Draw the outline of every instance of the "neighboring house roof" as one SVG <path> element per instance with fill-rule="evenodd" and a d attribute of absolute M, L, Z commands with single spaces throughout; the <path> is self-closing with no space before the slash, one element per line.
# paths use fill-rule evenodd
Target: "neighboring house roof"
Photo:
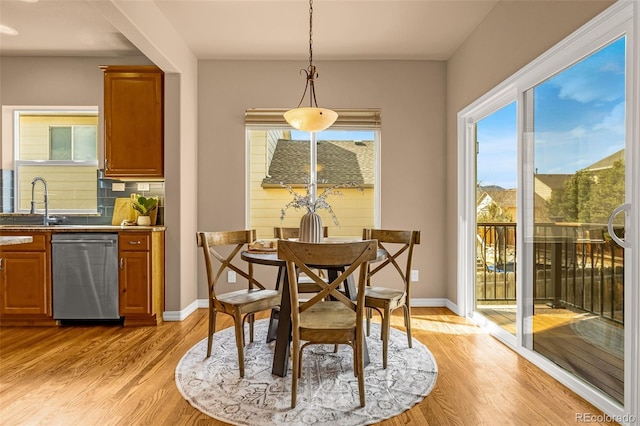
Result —
<path fill-rule="evenodd" d="M 583 170 L 593 171 L 605 169 L 613 167 L 613 164 L 617 161 L 624 161 L 624 149 L 623 149 L 587 167 Z"/>
<path fill-rule="evenodd" d="M 486 191 L 486 192 L 496 204 L 502 208 L 516 208 L 517 204 L 517 194 L 515 189 L 507 189 L 503 190 L 490 190 Z"/>
<path fill-rule="evenodd" d="M 333 185 L 338 184 L 355 183 L 365 186 L 374 184 L 374 141 L 318 141 L 317 156 L 318 169 L 317 174 L 318 181 Z M 309 141 L 301 141 L 280 139 L 277 143 L 271 162 L 268 168 L 268 175 L 262 182 L 263 186 L 286 184 L 302 184 L 307 183 L 309 174 L 309 164 L 310 150 Z"/>
<path fill-rule="evenodd" d="M 484 192 L 478 199 L 476 212 L 479 213 L 488 208 L 488 206 L 494 203 L 502 209 L 511 211 L 513 215 L 512 220 L 516 221 L 515 213 L 517 209 L 517 191 L 514 189 L 510 189 L 506 190 L 489 190 Z M 538 194 L 534 194 L 534 222 L 550 222 L 546 200 Z"/>

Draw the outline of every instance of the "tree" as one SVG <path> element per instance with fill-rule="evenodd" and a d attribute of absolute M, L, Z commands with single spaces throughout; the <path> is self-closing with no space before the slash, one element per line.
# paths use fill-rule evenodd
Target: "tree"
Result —
<path fill-rule="evenodd" d="M 547 204 L 549 215 L 559 221 L 589 223 L 606 223 L 613 209 L 624 202 L 624 192 L 625 170 L 623 161 L 618 160 L 609 168 L 595 171 L 591 171 L 587 169 L 578 171 L 565 183 L 565 187 L 553 192 Z"/>

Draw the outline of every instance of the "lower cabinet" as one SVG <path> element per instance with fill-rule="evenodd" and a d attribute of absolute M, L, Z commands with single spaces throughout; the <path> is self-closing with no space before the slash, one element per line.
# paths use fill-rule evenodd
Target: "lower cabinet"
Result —
<path fill-rule="evenodd" d="M 52 285 L 51 232 L 1 230 L 0 236 L 31 236 L 34 242 L 23 244 L 0 246 L 0 326 L 27 326 L 32 325 L 53 326 L 57 324 L 53 318 Z M 118 232 L 118 243 L 119 315 L 124 318 L 124 325 L 157 325 L 161 323 L 164 309 L 165 255 L 165 231 L 143 230 L 128 230 Z"/>
<path fill-rule="evenodd" d="M 34 239 L 32 243 L 4 246 L 0 247 L 0 325 L 55 325 L 52 313 L 51 256 L 50 248 L 51 234 L 47 232 L 30 233 L 2 231 L 0 235 L 7 236 L 30 236 Z"/>
<path fill-rule="evenodd" d="M 125 318 L 125 325 L 156 325 L 162 323 L 162 314 L 164 307 L 164 232 L 154 231 L 146 231 L 138 232 L 128 231 L 119 233 L 119 303 L 120 315 Z"/>

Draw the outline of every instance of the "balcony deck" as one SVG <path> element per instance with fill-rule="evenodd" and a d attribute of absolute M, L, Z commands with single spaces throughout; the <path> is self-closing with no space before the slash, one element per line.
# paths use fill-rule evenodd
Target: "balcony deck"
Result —
<path fill-rule="evenodd" d="M 533 320 L 534 335 L 533 340 L 533 350 L 570 372 L 594 385 L 619 401 L 623 401 L 624 381 L 624 327 L 619 323 L 600 316 L 573 309 L 563 309 L 553 308 L 543 304 L 535 306 L 535 314 Z M 514 305 L 492 305 L 478 305 L 478 311 L 510 333 L 515 334 L 516 309 Z"/>

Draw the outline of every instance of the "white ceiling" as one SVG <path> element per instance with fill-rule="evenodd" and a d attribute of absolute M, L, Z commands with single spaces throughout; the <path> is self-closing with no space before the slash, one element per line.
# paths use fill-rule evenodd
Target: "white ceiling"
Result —
<path fill-rule="evenodd" d="M 98 1 L 139 1 L 141 7 L 156 7 L 199 59 L 304 59 L 308 58 L 309 4 L 306 0 L 0 0 L 0 23 L 16 29 L 19 35 L 0 35 L 0 54 L 28 56 L 115 56 L 138 55 L 138 49 L 104 18 L 92 3 Z M 484 18 L 498 0 L 315 0 L 313 7 L 313 59 L 425 59 L 446 60 Z"/>

